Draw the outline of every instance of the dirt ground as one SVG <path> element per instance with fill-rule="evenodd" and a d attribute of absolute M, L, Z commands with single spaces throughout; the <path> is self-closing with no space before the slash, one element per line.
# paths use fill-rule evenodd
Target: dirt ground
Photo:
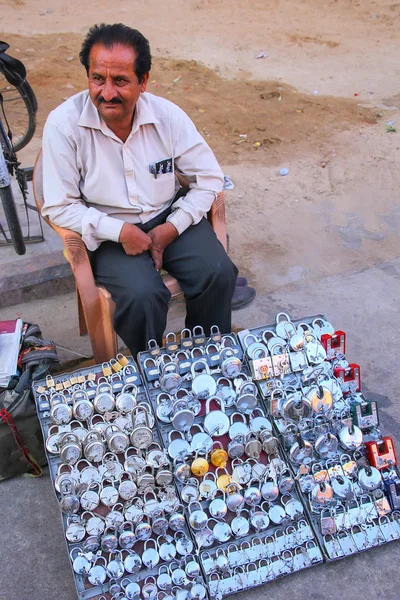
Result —
<path fill-rule="evenodd" d="M 124 22 L 141 30 L 149 38 L 155 60 L 148 91 L 166 96 L 186 110 L 214 150 L 224 170 L 236 184 L 228 196 L 227 208 L 232 257 L 261 292 L 304 279 L 351 272 L 398 256 L 400 213 L 398 202 L 399 175 L 399 131 L 387 132 L 387 123 L 399 121 L 400 100 L 399 4 L 390 1 L 312 0 L 190 0 L 185 2 L 148 0 L 81 3 L 75 0 L 65 3 L 58 0 L 2 0 L 0 37 L 11 43 L 11 51 L 25 62 L 39 105 L 37 137 L 21 156 L 30 163 L 40 145 L 40 135 L 47 113 L 66 98 L 86 87 L 85 72 L 78 59 L 79 45 L 89 26 L 96 22 Z M 289 168 L 287 177 L 279 176 L 279 167 Z M 266 58 L 256 58 L 264 51 Z"/>

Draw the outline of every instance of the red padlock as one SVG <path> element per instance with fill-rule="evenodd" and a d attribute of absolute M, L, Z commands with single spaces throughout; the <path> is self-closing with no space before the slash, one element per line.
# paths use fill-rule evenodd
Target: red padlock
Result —
<path fill-rule="evenodd" d="M 379 441 L 370 441 L 365 443 L 367 457 L 371 465 L 380 470 L 390 467 L 397 464 L 397 459 L 393 441 L 389 436 L 385 436 Z"/>
<path fill-rule="evenodd" d="M 346 334 L 343 330 L 338 330 L 331 334 L 323 334 L 321 337 L 321 342 L 327 354 L 327 359 L 331 360 L 339 354 L 345 354 L 346 346 Z"/>
<path fill-rule="evenodd" d="M 338 380 L 343 394 L 359 392 L 361 389 L 361 384 L 360 365 L 352 363 L 347 368 L 341 367 L 334 367 L 334 375 Z"/>

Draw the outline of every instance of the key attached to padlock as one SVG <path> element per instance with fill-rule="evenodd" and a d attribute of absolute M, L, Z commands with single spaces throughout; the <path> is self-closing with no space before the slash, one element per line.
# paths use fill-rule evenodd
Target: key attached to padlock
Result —
<path fill-rule="evenodd" d="M 361 387 L 361 383 L 360 366 L 352 362 L 347 368 L 343 367 L 334 367 L 334 375 L 338 380 L 343 394 L 352 393 L 360 391 Z"/>
<path fill-rule="evenodd" d="M 353 418 L 353 422 L 363 431 L 365 431 L 379 426 L 379 421 L 377 405 L 376 401 L 366 401 L 359 404 L 352 404 L 351 410 Z"/>
<path fill-rule="evenodd" d="M 339 354 L 345 354 L 346 346 L 346 334 L 343 330 L 339 330 L 331 334 L 326 333 L 321 335 L 321 342 L 326 351 L 327 357 L 328 360 L 332 360 Z"/>
<path fill-rule="evenodd" d="M 384 436 L 381 441 L 371 441 L 365 442 L 367 456 L 370 464 L 380 470 L 392 467 L 397 464 L 397 459 L 393 441 L 389 436 Z"/>

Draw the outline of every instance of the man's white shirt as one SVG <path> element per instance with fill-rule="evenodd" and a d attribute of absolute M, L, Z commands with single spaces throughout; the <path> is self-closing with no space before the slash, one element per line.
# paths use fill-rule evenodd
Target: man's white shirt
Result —
<path fill-rule="evenodd" d="M 87 90 L 73 96 L 50 113 L 43 132 L 43 181 L 44 199 L 43 214 L 55 224 L 79 232 L 88 249 L 95 250 L 102 241 L 109 240 L 117 242 L 124 222 L 136 224 L 147 222 L 169 207 L 179 187 L 175 174 L 175 170 L 190 181 L 190 191 L 174 203 L 168 221 L 172 222 L 180 234 L 192 224 L 197 224 L 207 213 L 223 185 L 223 174 L 212 151 L 184 111 L 170 101 L 146 92 L 141 94 L 136 105 L 132 130 L 126 142 L 122 142 L 106 125 L 90 98 Z M 151 166 L 169 158 L 172 162 L 172 170 L 155 176 L 151 171 Z"/>

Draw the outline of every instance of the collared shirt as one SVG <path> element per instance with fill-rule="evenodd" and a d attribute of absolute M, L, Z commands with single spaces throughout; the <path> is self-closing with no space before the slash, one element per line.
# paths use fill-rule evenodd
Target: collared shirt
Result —
<path fill-rule="evenodd" d="M 192 224 L 197 224 L 207 213 L 223 185 L 223 174 L 213 153 L 184 111 L 169 101 L 146 92 L 141 94 L 137 102 L 131 133 L 124 143 L 106 125 L 90 98 L 88 90 L 73 96 L 50 113 L 43 132 L 43 182 L 44 198 L 43 215 L 48 216 L 53 223 L 80 233 L 88 249 L 95 250 L 103 240 L 117 241 L 124 222 L 145 223 L 170 206 L 179 185 L 175 176 L 175 171 L 185 176 L 190 182 L 190 191 L 175 202 L 168 220 L 174 225 L 180 234 Z M 162 174 L 151 174 L 151 164 L 170 159 Z"/>

